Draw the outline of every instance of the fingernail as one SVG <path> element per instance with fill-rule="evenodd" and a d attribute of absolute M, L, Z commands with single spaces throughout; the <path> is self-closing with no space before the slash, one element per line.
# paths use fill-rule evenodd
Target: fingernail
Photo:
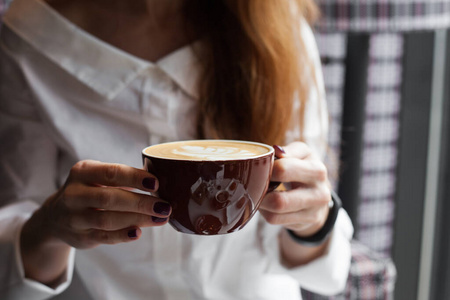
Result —
<path fill-rule="evenodd" d="M 155 188 L 156 182 L 155 178 L 149 177 L 145 178 L 144 178 L 142 182 L 142 185 L 144 188 L 153 190 Z"/>
<path fill-rule="evenodd" d="M 162 223 L 166 221 L 167 219 L 168 218 L 163 218 L 152 216 L 152 221 L 156 223 Z"/>
<path fill-rule="evenodd" d="M 281 152 L 282 154 L 286 154 L 285 150 L 280 146 L 276 145 L 273 145 L 273 149 L 274 148 L 276 152 Z"/>
<path fill-rule="evenodd" d="M 129 230 L 128 233 L 128 237 L 132 238 L 136 238 L 137 236 L 137 230 L 135 229 L 131 229 L 133 230 Z"/>
<path fill-rule="evenodd" d="M 168 203 L 164 202 L 156 202 L 154 205 L 153 209 L 155 213 L 162 215 L 168 216 L 170 212 L 170 206 Z"/>

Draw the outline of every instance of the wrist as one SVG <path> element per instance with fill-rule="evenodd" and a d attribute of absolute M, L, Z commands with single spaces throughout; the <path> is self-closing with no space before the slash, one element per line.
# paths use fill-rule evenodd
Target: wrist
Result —
<path fill-rule="evenodd" d="M 41 207 L 33 213 L 29 219 L 25 223 L 22 228 L 21 232 L 20 243 L 22 251 L 27 250 L 32 251 L 45 245 L 61 244 L 62 242 L 55 237 L 52 232 L 48 223 L 48 218 L 45 213 L 45 209 Z"/>
<path fill-rule="evenodd" d="M 342 203 L 339 197 L 332 191 L 332 199 L 330 203 L 328 215 L 323 225 L 319 230 L 315 230 L 315 233 L 311 235 L 304 231 L 299 234 L 292 230 L 286 229 L 291 239 L 297 243 L 305 246 L 309 246 L 313 247 L 318 246 L 325 242 L 328 238 L 334 227 L 337 217 L 339 210 L 342 206 Z"/>
<path fill-rule="evenodd" d="M 320 223 L 318 222 L 314 224 L 313 224 L 306 228 L 302 228 L 301 230 L 286 228 L 288 230 L 295 234 L 297 236 L 301 238 L 307 238 L 314 235 L 321 230 L 324 226 L 329 216 L 330 212 L 330 208 L 331 207 L 328 206 L 324 207 L 324 213 L 322 219 Z"/>
<path fill-rule="evenodd" d="M 67 267 L 67 260 L 69 256 L 71 247 L 53 235 L 49 225 L 46 219 L 46 216 L 42 209 L 35 211 L 28 221 L 23 226 L 20 235 L 20 253 L 25 274 L 27 278 L 38 281 L 49 286 L 55 286 L 59 282 Z"/>

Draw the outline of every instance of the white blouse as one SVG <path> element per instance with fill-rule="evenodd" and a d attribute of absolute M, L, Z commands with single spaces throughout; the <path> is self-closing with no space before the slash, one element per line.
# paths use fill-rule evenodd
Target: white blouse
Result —
<path fill-rule="evenodd" d="M 18 245 L 21 227 L 36 208 L 64 182 L 72 165 L 81 159 L 93 159 L 142 167 L 140 150 L 152 143 L 195 138 L 194 123 L 197 97 L 196 88 L 198 63 L 189 46 L 184 47 L 153 63 L 142 60 L 109 45 L 80 29 L 65 19 L 40 0 L 15 0 L 6 14 L 0 37 L 0 205 L 0 288 L 0 299 L 44 299 L 60 293 L 69 286 L 75 268 L 92 299 L 301 299 L 300 286 L 314 292 L 331 295 L 343 289 L 347 279 L 350 263 L 350 244 L 353 228 L 345 211 L 341 210 L 331 238 L 329 249 L 324 256 L 304 266 L 288 269 L 280 262 L 277 236 L 281 227 L 268 224 L 258 213 L 240 232 L 218 236 L 198 236 L 178 233 L 170 225 L 143 229 L 141 238 L 133 242 L 111 246 L 104 245 L 88 250 L 71 250 L 66 281 L 54 289 L 25 278 Z M 306 140 L 313 149 L 323 154 L 322 142 L 327 130 L 327 117 L 317 50 L 311 30 L 304 23 L 303 37 L 316 66 L 316 73 L 320 91 L 313 90 L 307 106 L 305 129 Z M 286 137 L 289 142 L 298 138 L 299 129 L 293 126 Z"/>

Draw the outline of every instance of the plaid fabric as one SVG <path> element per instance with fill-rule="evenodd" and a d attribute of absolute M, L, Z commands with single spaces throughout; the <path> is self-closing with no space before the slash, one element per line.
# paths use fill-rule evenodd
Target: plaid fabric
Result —
<path fill-rule="evenodd" d="M 368 74 L 367 82 L 368 88 L 365 99 L 366 109 L 361 167 L 361 181 L 354 184 L 360 188 L 359 194 L 360 202 L 358 213 L 358 220 L 352 220 L 357 223 L 359 229 L 355 237 L 370 248 L 386 255 L 390 255 L 393 242 L 393 228 L 395 204 L 395 191 L 397 160 L 397 149 L 399 122 L 400 100 L 400 89 L 402 78 L 403 36 L 399 34 L 370 34 L 370 40 Z M 325 33 L 317 32 L 316 37 L 323 64 L 323 70 L 330 117 L 331 121 L 330 125 L 329 144 L 336 157 L 339 157 L 342 116 L 342 101 L 344 82 L 347 33 Z M 333 188 L 337 187 L 338 181 L 336 177 L 332 182 Z"/>
<path fill-rule="evenodd" d="M 367 0 L 363 1 L 357 0 L 316 0 L 322 12 L 323 16 L 316 27 L 321 31 L 329 32 L 342 31 L 370 32 L 391 31 L 403 31 L 418 30 L 442 28 L 450 26 L 450 0 Z"/>
<path fill-rule="evenodd" d="M 328 142 L 330 148 L 329 155 L 326 162 L 328 167 L 331 168 L 330 173 L 330 180 L 334 190 L 337 190 L 338 180 L 337 176 L 338 172 L 338 161 L 340 153 L 341 136 L 343 88 L 345 72 L 344 62 L 346 54 L 346 45 L 347 41 L 346 34 L 340 33 L 334 33 L 330 34 L 322 33 L 316 33 L 316 39 L 321 57 L 322 61 L 322 68 L 326 92 L 327 103 L 330 119 Z"/>
<path fill-rule="evenodd" d="M 302 296 L 304 300 L 388 300 L 393 299 L 394 293 L 394 287 L 397 275 L 395 267 L 392 261 L 388 258 L 375 252 L 369 248 L 356 241 L 352 241 L 351 250 L 352 248 L 352 259 L 349 276 L 346 287 L 343 293 L 331 297 L 315 294 L 302 289 Z"/>
<path fill-rule="evenodd" d="M 366 119 L 364 129 L 362 160 L 361 164 L 362 172 L 362 178 L 360 184 L 360 196 L 361 202 L 358 219 L 359 229 L 357 236 L 359 240 L 373 249 L 390 256 L 393 240 L 393 230 L 395 203 L 397 159 L 397 148 L 400 122 L 399 118 L 401 94 L 403 49 L 403 35 L 398 33 L 392 34 L 371 34 L 370 41 L 368 75 L 368 88 L 366 98 Z"/>

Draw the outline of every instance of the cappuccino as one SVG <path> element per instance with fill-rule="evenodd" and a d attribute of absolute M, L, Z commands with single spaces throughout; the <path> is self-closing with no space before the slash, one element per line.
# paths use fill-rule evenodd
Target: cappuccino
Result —
<path fill-rule="evenodd" d="M 145 149 L 144 153 L 150 156 L 155 157 L 178 160 L 188 160 L 203 161 L 207 160 L 212 161 L 220 161 L 255 158 L 270 152 L 271 148 L 265 145 L 257 143 L 238 141 L 210 140 L 196 140 L 194 141 L 186 141 L 167 143 L 151 146 Z"/>
<path fill-rule="evenodd" d="M 268 188 L 274 160 L 274 149 L 267 145 L 253 142 L 222 140 L 193 140 L 167 143 L 147 147 L 142 152 L 143 161 L 145 169 L 157 177 L 159 182 L 158 194 L 160 198 L 169 202 L 172 208 L 169 223 L 177 230 L 184 233 L 207 235 L 225 234 L 237 231 L 244 227 L 256 212 Z"/>

